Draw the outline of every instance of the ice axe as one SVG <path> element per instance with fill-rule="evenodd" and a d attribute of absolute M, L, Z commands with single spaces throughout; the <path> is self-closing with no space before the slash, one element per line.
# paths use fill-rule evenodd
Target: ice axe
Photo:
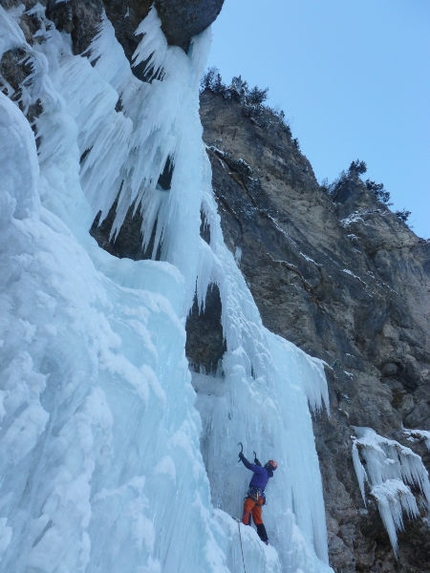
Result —
<path fill-rule="evenodd" d="M 239 442 L 238 445 L 241 449 L 239 453 L 239 461 L 238 459 L 239 463 L 241 460 L 240 455 L 243 454 L 243 446 L 242 442 Z"/>

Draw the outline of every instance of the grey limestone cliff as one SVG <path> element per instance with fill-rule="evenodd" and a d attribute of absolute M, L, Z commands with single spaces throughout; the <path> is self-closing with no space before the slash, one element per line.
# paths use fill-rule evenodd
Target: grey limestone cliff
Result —
<path fill-rule="evenodd" d="M 325 490 L 331 565 L 339 572 L 371 571 L 378 572 L 398 571 L 420 573 L 430 570 L 428 558 L 430 554 L 428 522 L 424 521 L 408 522 L 400 538 L 398 560 L 394 556 L 374 502 L 370 501 L 364 509 L 351 459 L 352 437 L 356 426 L 373 428 L 377 433 L 411 447 L 403 428 L 430 429 L 430 343 L 429 336 L 430 302 L 430 243 L 418 237 L 369 189 L 356 172 L 344 173 L 329 192 L 318 185 L 309 162 L 299 149 L 288 128 L 267 110 L 256 117 L 235 99 L 206 89 L 201 98 L 201 113 L 206 141 L 213 170 L 213 186 L 218 201 L 226 243 L 237 258 L 267 327 L 294 342 L 308 353 L 325 360 L 331 400 L 331 414 L 316 417 L 314 426 Z M 429 467 L 430 456 L 422 442 L 412 445 Z"/>

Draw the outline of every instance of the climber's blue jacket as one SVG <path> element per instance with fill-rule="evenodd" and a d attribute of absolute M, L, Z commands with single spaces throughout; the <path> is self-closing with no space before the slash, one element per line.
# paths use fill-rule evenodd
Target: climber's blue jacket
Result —
<path fill-rule="evenodd" d="M 253 475 L 250 482 L 249 487 L 251 489 L 255 489 L 259 490 L 263 493 L 269 479 L 274 475 L 272 470 L 260 465 L 254 464 L 248 461 L 246 457 L 242 453 L 238 455 L 244 466 L 253 472 Z"/>

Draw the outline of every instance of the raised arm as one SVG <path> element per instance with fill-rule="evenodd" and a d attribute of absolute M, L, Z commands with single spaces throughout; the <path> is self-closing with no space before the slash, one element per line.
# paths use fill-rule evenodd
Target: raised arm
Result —
<path fill-rule="evenodd" d="M 251 471 L 259 473 L 262 469 L 262 467 L 252 463 L 248 460 L 242 452 L 239 455 L 239 459 L 240 459 L 247 469 L 251 470 Z"/>

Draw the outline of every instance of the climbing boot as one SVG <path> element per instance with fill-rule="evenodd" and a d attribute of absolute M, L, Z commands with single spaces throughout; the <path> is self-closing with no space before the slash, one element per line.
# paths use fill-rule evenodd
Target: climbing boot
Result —
<path fill-rule="evenodd" d="M 260 538 L 264 543 L 268 545 L 268 538 L 265 526 L 263 525 L 265 524 L 259 524 L 255 527 L 257 528 L 257 532 Z"/>

